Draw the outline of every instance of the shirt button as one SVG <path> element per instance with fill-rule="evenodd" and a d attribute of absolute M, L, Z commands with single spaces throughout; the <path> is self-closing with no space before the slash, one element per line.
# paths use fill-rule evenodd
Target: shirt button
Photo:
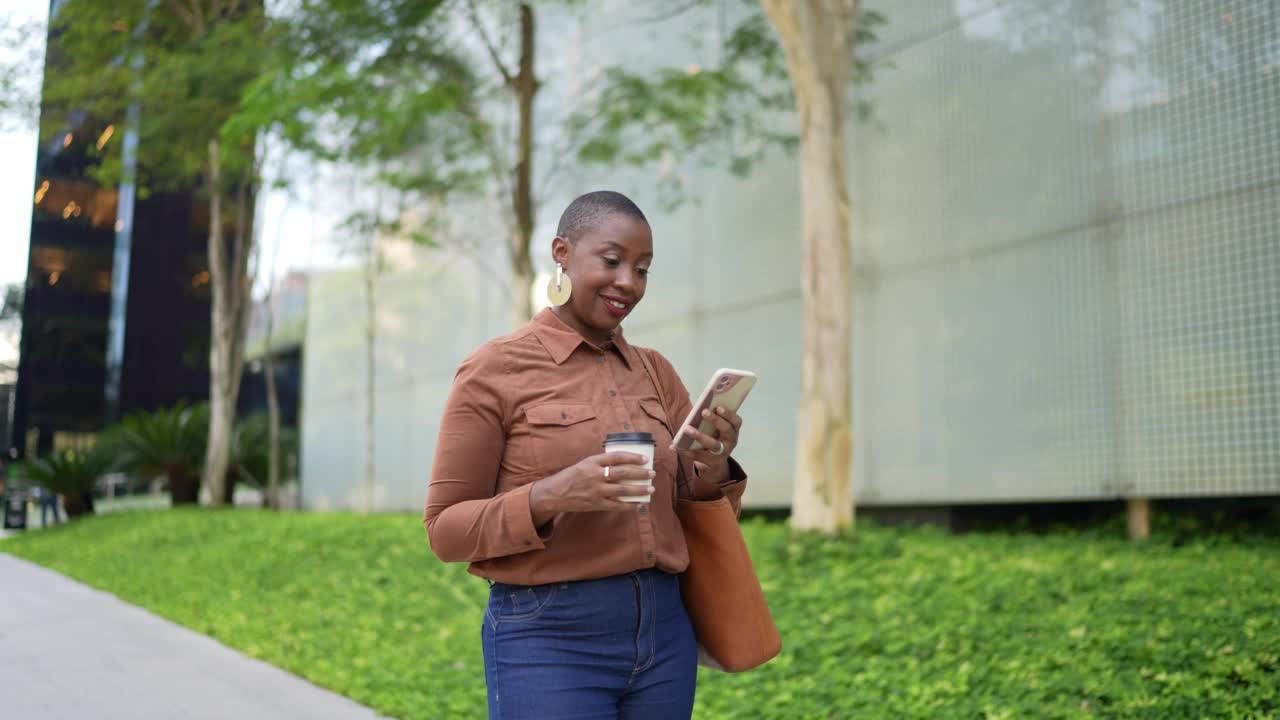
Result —
<path fill-rule="evenodd" d="M 643 506 L 642 506 L 638 509 L 640 514 L 646 514 L 647 512 L 647 507 Z"/>
<path fill-rule="evenodd" d="M 605 359 L 603 356 L 598 356 L 597 359 L 597 363 L 604 363 Z"/>
<path fill-rule="evenodd" d="M 631 430 L 631 425 L 629 424 L 624 424 L 624 429 L 627 430 Z"/>
<path fill-rule="evenodd" d="M 653 553 L 651 552 L 646 552 L 645 555 L 645 560 L 648 561 L 652 561 L 653 557 Z"/>
<path fill-rule="evenodd" d="M 610 391 L 609 389 L 609 394 L 611 397 L 616 396 L 617 393 L 616 390 L 612 389 Z"/>

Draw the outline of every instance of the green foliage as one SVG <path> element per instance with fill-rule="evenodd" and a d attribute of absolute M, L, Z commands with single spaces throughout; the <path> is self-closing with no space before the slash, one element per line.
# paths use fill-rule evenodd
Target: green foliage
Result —
<path fill-rule="evenodd" d="M 193 406 L 180 402 L 174 406 L 151 412 L 136 412 L 106 430 L 95 447 L 111 456 L 115 467 L 147 477 L 166 476 L 175 502 L 195 502 L 207 445 L 209 408 L 206 402 Z M 233 487 L 235 482 L 243 482 L 256 487 L 265 487 L 268 478 L 269 436 L 265 412 L 235 422 L 229 454 L 227 487 Z M 298 451 L 297 432 L 288 428 L 281 428 L 280 447 L 282 467 L 288 467 Z"/>
<path fill-rule="evenodd" d="M 47 29 L 43 21 L 19 17 L 11 11 L 0 10 L 0 46 L 6 50 L 0 58 L 0 129 L 33 127 L 39 114 L 39 72 L 43 59 L 43 42 Z"/>
<path fill-rule="evenodd" d="M 239 421 L 236 425 L 232 439 L 230 467 L 240 481 L 257 488 L 266 488 L 269 476 L 269 421 L 266 413 L 257 413 Z M 281 426 L 280 430 L 279 443 L 282 483 L 286 469 L 292 464 L 291 459 L 296 459 L 299 449 L 298 435 L 295 429 Z"/>
<path fill-rule="evenodd" d="M 481 84 L 467 59 L 455 47 L 441 0 L 397 0 L 389 3 L 366 0 L 302 0 L 292 13 L 275 21 L 277 43 L 266 71 L 244 94 L 244 111 L 227 130 L 244 134 L 260 127 L 270 128 L 292 148 L 324 161 L 343 161 L 374 172 L 374 180 L 392 189 L 439 203 L 452 194 L 478 192 L 488 172 L 492 129 L 478 109 Z M 374 213 L 363 213 L 349 222 L 369 233 L 381 229 L 431 245 L 429 237 L 408 231 Z"/>
<path fill-rule="evenodd" d="M 606 70 L 590 107 L 569 119 L 570 132 L 587 136 L 577 152 L 579 160 L 589 163 L 642 165 L 676 153 L 689 151 L 719 158 L 727 150 L 724 143 L 711 144 L 712 139 L 728 138 L 729 168 L 745 174 L 763 146 L 757 139 L 794 142 L 794 135 L 780 129 L 775 114 L 793 106 L 782 49 L 755 0 L 752 11 L 726 38 L 718 68 L 664 68 L 652 73 L 636 73 L 619 66 Z"/>
<path fill-rule="evenodd" d="M 720 61 L 716 67 L 663 68 L 651 73 L 638 73 L 619 67 L 608 68 L 594 92 L 593 102 L 569 118 L 568 131 L 583 138 L 576 155 L 584 163 L 642 166 L 671 157 L 694 156 L 709 164 L 723 164 L 736 175 L 746 175 L 770 147 L 779 146 L 792 151 L 799 143 L 790 118 L 795 105 L 783 48 L 757 0 L 742 0 L 739 23 L 727 34 L 720 49 Z M 864 9 L 860 13 L 853 40 L 855 48 L 874 42 L 876 29 L 887 21 L 880 13 Z M 855 85 L 871 81 L 873 68 L 867 60 L 857 56 L 852 76 Z M 853 105 L 857 118 L 869 119 L 872 107 L 861 99 Z M 679 203 L 679 186 L 665 187 L 672 205 Z M 693 2 L 677 13 L 688 12 L 699 4 Z"/>
<path fill-rule="evenodd" d="M 85 450 L 65 450 L 23 464 L 19 474 L 27 486 L 40 486 L 55 493 L 70 496 L 78 496 L 92 491 L 95 482 L 98 478 L 114 469 L 114 457 L 109 453 L 96 447 Z"/>
<path fill-rule="evenodd" d="M 149 475 L 163 474 L 171 476 L 178 473 L 197 477 L 203 465 L 208 432 L 209 412 L 207 404 L 192 406 L 180 401 L 176 406 L 151 412 L 139 412 L 129 415 L 105 433 L 99 445 L 116 454 L 120 466 L 125 469 Z"/>
<path fill-rule="evenodd" d="M 261 11 L 251 4 L 198 1 L 187 3 L 157 3 L 146 0 L 118 0 L 109 4 L 94 0 L 66 0 L 51 21 L 52 38 L 47 52 L 60 71 L 49 75 L 44 90 L 43 134 L 98 132 L 93 127 L 122 122 L 130 103 L 138 103 L 140 110 L 139 143 L 146 150 L 140 159 L 138 184 L 145 189 L 185 188 L 203 178 L 208 159 L 208 143 L 222 136 L 225 127 L 241 110 L 241 96 L 263 69 L 270 44 L 270 27 Z M 230 183 L 250 169 L 255 156 L 252 134 L 221 146 L 224 174 Z M 86 142 L 87 151 L 102 162 L 92 171 L 99 182 L 110 186 L 120 182 L 122 141 L 116 140 L 99 147 Z"/>
<path fill-rule="evenodd" d="M 467 65 L 452 54 L 435 16 L 441 1 L 376 3 L 365 0 L 304 0 L 293 12 L 277 21 L 278 41 L 271 59 L 271 71 L 258 79 L 245 95 L 246 115 L 251 127 L 266 126 L 275 129 L 291 144 L 325 159 L 376 162 L 396 159 L 428 142 L 445 157 L 456 160 L 460 149 L 448 143 L 457 138 L 457 125 L 433 120 L 450 114 L 464 104 L 474 80 Z"/>
<path fill-rule="evenodd" d="M 735 677 L 702 670 L 695 718 L 786 718 L 1269 718 L 1280 711 L 1280 538 L 1272 535 L 1174 537 L 1161 531 L 1150 543 L 1129 543 L 1111 529 L 1083 533 L 946 535 L 943 531 L 887 529 L 864 523 L 855 537 L 790 537 L 786 526 L 751 519 L 743 527 L 784 638 L 784 653 L 762 669 Z M 397 718 L 484 718 L 484 685 L 479 636 L 485 585 L 458 565 L 444 565 L 431 558 L 416 515 L 291 514 L 187 510 L 102 516 L 59 533 L 6 539 L 0 549 L 41 562 Z"/>

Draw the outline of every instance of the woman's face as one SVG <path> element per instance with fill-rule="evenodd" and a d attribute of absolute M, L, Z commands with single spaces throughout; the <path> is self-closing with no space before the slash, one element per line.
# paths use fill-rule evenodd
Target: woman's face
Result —
<path fill-rule="evenodd" d="M 606 216 L 572 243 L 557 237 L 553 243 L 552 257 L 563 265 L 573 284 L 571 299 L 560 311 L 566 310 L 582 325 L 577 329 L 597 331 L 606 334 L 613 331 L 644 297 L 649 269 L 653 258 L 652 235 L 647 223 L 623 214 L 615 213 Z"/>

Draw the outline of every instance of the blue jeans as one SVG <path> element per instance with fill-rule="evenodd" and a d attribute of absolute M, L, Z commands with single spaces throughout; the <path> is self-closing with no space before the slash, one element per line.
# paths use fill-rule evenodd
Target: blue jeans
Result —
<path fill-rule="evenodd" d="M 40 499 L 41 519 L 41 527 L 47 527 L 47 514 L 51 511 L 55 525 L 61 523 L 58 499 L 57 494 L 53 495 L 42 495 Z"/>
<path fill-rule="evenodd" d="M 490 720 L 648 720 L 678 720 L 692 717 L 697 667 L 697 644 L 680 594 L 678 576 L 655 570 L 646 570 L 595 580 L 528 586 L 492 584 L 482 632 Z"/>

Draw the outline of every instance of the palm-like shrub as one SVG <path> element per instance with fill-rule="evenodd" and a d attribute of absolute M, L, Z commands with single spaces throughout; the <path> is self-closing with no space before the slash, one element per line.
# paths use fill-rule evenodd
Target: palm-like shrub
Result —
<path fill-rule="evenodd" d="M 153 476 L 162 474 L 166 478 L 173 505 L 194 504 L 198 503 L 200 484 L 200 470 L 203 464 L 209 421 L 207 405 L 190 406 L 181 402 L 171 408 L 131 414 L 107 432 L 101 443 L 118 454 L 121 467 L 131 471 Z"/>
<path fill-rule="evenodd" d="M 114 459 L 109 451 L 96 446 L 88 450 L 66 450 L 26 463 L 21 472 L 28 483 L 38 485 L 51 492 L 62 495 L 68 518 L 94 512 L 92 491 L 98 478 L 114 469 Z"/>
<path fill-rule="evenodd" d="M 232 440 L 229 470 L 226 482 L 227 494 L 224 499 L 228 505 L 232 502 L 236 484 L 241 482 L 264 491 L 264 506 L 268 500 L 265 493 L 268 485 L 270 444 L 268 418 L 264 413 L 257 413 L 237 422 Z M 280 427 L 280 462 L 282 474 L 289 466 L 289 459 L 296 456 L 298 448 L 297 433 L 292 428 Z"/>

